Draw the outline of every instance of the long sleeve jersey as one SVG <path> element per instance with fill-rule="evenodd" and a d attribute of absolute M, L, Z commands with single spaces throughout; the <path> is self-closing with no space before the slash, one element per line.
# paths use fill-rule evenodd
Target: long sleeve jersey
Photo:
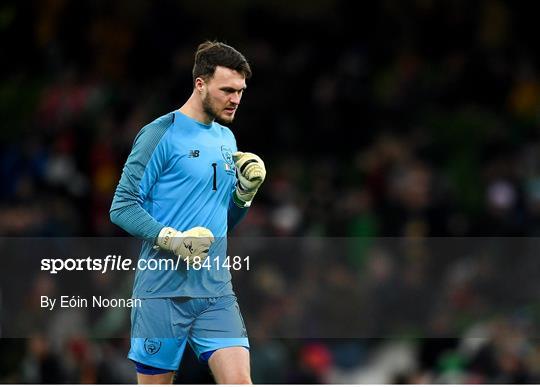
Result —
<path fill-rule="evenodd" d="M 110 212 L 112 222 L 143 241 L 139 259 L 151 260 L 178 259 L 171 253 L 154 248 L 156 239 L 161 229 L 166 226 L 182 231 L 198 226 L 209 228 L 216 238 L 209 251 L 209 259 L 218 262 L 227 258 L 227 231 L 242 219 L 248 210 L 233 203 L 233 194 L 237 180 L 232 154 L 237 150 L 235 138 L 228 128 L 215 122 L 205 125 L 175 110 L 159 118 L 142 128 L 135 140 L 115 193 Z M 230 271 L 216 264 L 197 270 L 189 269 L 183 264 L 167 270 L 137 270 L 134 283 L 133 298 L 174 297 L 214 297 L 233 294 Z"/>

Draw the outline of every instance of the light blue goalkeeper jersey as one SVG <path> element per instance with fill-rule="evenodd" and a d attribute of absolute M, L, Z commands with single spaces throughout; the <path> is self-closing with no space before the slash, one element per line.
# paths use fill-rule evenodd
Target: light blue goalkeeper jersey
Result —
<path fill-rule="evenodd" d="M 232 155 L 237 149 L 235 138 L 228 128 L 214 122 L 208 125 L 200 123 L 178 111 L 174 111 L 159 118 L 142 128 L 134 142 L 133 147 L 124 167 L 110 210 L 111 220 L 131 234 L 144 240 L 139 259 L 177 259 L 172 253 L 154 249 L 155 240 L 161 229 L 167 225 L 183 232 L 198 225 L 210 229 L 216 238 L 209 251 L 210 259 L 219 256 L 221 261 L 227 254 L 227 230 L 242 219 L 248 209 L 238 207 L 231 198 L 237 183 Z M 220 264 L 213 264 L 199 270 L 187 269 L 185 264 L 180 264 L 177 269 L 159 270 L 137 270 L 134 283 L 133 298 L 179 297 L 214 297 L 233 294 L 230 271 Z"/>

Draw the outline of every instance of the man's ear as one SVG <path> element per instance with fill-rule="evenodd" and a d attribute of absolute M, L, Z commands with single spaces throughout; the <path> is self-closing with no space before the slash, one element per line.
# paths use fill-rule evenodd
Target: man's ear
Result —
<path fill-rule="evenodd" d="M 195 89 L 196 89 L 198 93 L 202 93 L 206 85 L 205 81 L 201 77 L 197 77 L 195 80 Z"/>

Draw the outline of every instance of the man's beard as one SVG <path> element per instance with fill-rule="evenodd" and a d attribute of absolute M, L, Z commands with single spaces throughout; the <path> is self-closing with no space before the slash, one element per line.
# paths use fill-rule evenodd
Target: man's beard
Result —
<path fill-rule="evenodd" d="M 214 120 L 221 124 L 228 124 L 232 122 L 233 121 L 233 117 L 230 118 L 224 117 L 219 116 L 217 110 L 210 99 L 210 96 L 207 94 L 205 98 L 202 101 L 203 110 L 206 115 L 212 120 Z"/>

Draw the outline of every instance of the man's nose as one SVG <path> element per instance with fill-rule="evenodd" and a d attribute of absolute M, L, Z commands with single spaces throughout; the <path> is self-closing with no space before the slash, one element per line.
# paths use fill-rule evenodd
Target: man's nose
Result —
<path fill-rule="evenodd" d="M 240 103 L 241 97 L 240 93 L 233 93 L 230 100 L 232 104 L 238 105 Z"/>

